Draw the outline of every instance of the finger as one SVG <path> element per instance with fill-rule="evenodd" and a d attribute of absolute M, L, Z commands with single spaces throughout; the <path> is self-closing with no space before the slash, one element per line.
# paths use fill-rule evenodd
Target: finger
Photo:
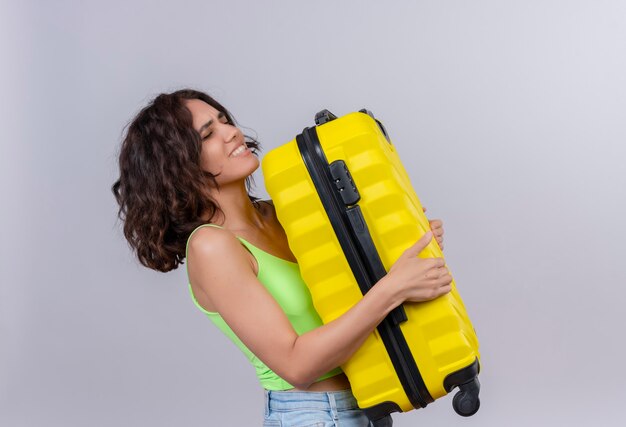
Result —
<path fill-rule="evenodd" d="M 453 280 L 453 278 L 450 272 L 446 268 L 446 272 L 439 278 L 443 281 L 444 281 L 444 285 L 446 283 L 450 284 Z"/>
<path fill-rule="evenodd" d="M 447 284 L 449 285 L 442 286 L 438 289 L 439 293 L 440 296 L 444 295 L 448 293 L 452 290 L 452 288 L 451 284 Z"/>
<path fill-rule="evenodd" d="M 435 257 L 437 258 L 429 258 L 425 260 L 425 261 L 429 262 L 426 265 L 428 270 L 427 271 L 435 270 L 436 272 L 441 268 L 445 268 L 445 261 L 444 259 L 440 257 Z M 433 273 L 431 272 L 429 277 L 434 278 L 438 277 L 438 274 Z"/>
<path fill-rule="evenodd" d="M 447 267 L 445 266 L 438 268 L 438 278 L 441 278 L 445 276 L 450 275 L 450 273 Z"/>
<path fill-rule="evenodd" d="M 443 267 L 439 267 L 432 270 L 428 273 L 429 277 L 434 279 L 438 281 L 439 282 L 446 279 L 446 277 L 450 276 L 451 278 L 449 271 L 444 265 Z"/>
<path fill-rule="evenodd" d="M 442 229 L 443 225 L 443 223 L 441 220 L 435 219 L 433 220 L 429 220 L 429 222 L 431 229 L 436 229 L 434 228 L 441 229 Z"/>
<path fill-rule="evenodd" d="M 437 283 L 438 280 L 441 274 L 438 268 L 432 268 L 430 269 L 425 271 L 424 274 L 424 279 L 430 280 L 433 282 Z"/>
<path fill-rule="evenodd" d="M 450 292 L 451 290 L 451 285 L 445 285 L 447 286 L 442 286 L 434 288 L 431 288 L 430 292 L 431 294 L 429 299 L 433 300 L 442 296 Z"/>
<path fill-rule="evenodd" d="M 432 279 L 432 284 L 436 287 L 440 287 L 450 285 L 453 279 L 450 273 L 446 272 L 439 277 L 435 279 Z"/>
<path fill-rule="evenodd" d="M 428 231 L 413 245 L 404 252 L 404 256 L 413 257 L 419 255 L 428 245 L 433 237 L 433 233 L 430 231 Z"/>

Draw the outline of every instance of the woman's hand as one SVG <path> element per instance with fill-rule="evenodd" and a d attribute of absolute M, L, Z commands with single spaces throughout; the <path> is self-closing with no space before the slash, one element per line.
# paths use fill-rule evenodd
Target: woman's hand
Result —
<path fill-rule="evenodd" d="M 451 291 L 452 278 L 443 258 L 419 258 L 418 256 L 430 242 L 433 236 L 433 232 L 428 232 L 412 246 L 408 248 L 392 266 L 387 274 L 382 280 L 391 284 L 389 286 L 396 290 L 400 298 L 404 301 L 418 302 L 432 300 Z"/>
<path fill-rule="evenodd" d="M 438 243 L 441 250 L 443 251 L 444 247 L 443 242 L 443 237 L 444 233 L 443 224 L 441 220 L 439 219 L 435 219 L 433 220 L 429 220 L 430 227 L 433 233 L 433 235 Z M 426 212 L 426 208 L 424 206 L 422 211 Z"/>

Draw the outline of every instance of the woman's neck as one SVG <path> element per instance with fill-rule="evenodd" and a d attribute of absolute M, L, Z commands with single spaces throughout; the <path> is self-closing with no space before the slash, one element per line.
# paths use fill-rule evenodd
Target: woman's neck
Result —
<path fill-rule="evenodd" d="M 244 184 L 236 187 L 232 186 L 228 188 L 222 187 L 219 192 L 214 192 L 213 197 L 222 212 L 216 215 L 214 221 L 225 228 L 234 231 L 239 231 L 253 229 L 263 229 L 266 225 L 266 219 L 260 209 L 250 200 Z"/>

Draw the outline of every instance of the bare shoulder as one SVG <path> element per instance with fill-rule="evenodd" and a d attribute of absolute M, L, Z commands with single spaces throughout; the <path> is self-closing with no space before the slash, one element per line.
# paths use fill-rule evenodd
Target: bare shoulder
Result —
<path fill-rule="evenodd" d="M 189 241 L 187 259 L 190 277 L 192 285 L 203 287 L 209 282 L 206 280 L 194 280 L 197 276 L 207 277 L 206 272 L 212 272 L 211 276 L 217 275 L 226 269 L 248 270 L 252 271 L 253 267 L 250 261 L 249 253 L 243 246 L 233 233 L 225 229 L 214 227 L 203 227 L 195 232 L 191 237 Z"/>
<path fill-rule="evenodd" d="M 222 253 L 229 248 L 234 247 L 238 245 L 238 241 L 234 234 L 229 231 L 222 228 L 212 227 L 202 227 L 195 231 L 190 238 L 188 244 L 189 252 L 189 256 L 195 255 L 193 256 L 203 257 Z"/>

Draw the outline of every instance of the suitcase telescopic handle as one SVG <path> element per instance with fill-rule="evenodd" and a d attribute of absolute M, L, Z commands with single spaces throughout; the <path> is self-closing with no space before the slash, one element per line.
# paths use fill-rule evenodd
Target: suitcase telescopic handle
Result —
<path fill-rule="evenodd" d="M 329 110 L 325 109 L 318 112 L 315 116 L 315 121 L 316 125 L 321 125 L 333 120 L 337 119 L 337 116 L 332 113 Z M 391 140 L 387 131 L 383 124 L 378 120 L 370 110 L 363 108 L 358 111 L 369 116 L 376 122 L 385 138 L 389 144 L 391 144 Z"/>
<path fill-rule="evenodd" d="M 315 121 L 316 125 L 320 125 L 336 119 L 338 117 L 332 113 L 328 109 L 324 109 L 315 114 Z M 365 108 L 359 110 L 360 113 L 366 114 L 376 121 L 380 124 L 371 111 Z"/>
<path fill-rule="evenodd" d="M 328 122 L 336 119 L 338 117 L 326 109 L 323 110 L 318 112 L 315 116 L 315 121 L 316 125 L 321 125 Z"/>

